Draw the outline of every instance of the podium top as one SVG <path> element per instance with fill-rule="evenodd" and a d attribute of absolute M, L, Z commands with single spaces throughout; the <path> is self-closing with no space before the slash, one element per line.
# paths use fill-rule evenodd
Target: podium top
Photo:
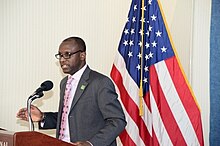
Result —
<path fill-rule="evenodd" d="M 9 146 L 73 146 L 72 144 L 62 141 L 59 140 L 55 138 L 39 132 L 33 131 L 29 132 L 31 131 L 18 132 L 6 131 L 0 130 L 0 143 L 2 143 Z"/>

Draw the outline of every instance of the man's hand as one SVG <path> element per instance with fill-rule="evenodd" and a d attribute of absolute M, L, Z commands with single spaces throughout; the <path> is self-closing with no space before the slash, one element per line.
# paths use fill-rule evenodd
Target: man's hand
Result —
<path fill-rule="evenodd" d="M 31 115 L 33 122 L 38 122 L 42 120 L 43 116 L 43 114 L 36 106 L 32 105 L 31 106 Z M 18 111 L 17 116 L 17 118 L 20 118 L 22 120 L 28 121 L 28 115 L 27 108 L 22 108 Z"/>

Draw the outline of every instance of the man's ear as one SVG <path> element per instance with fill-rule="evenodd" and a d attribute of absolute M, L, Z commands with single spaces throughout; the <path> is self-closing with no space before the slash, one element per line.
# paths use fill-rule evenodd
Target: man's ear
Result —
<path fill-rule="evenodd" d="M 86 58 L 86 52 L 81 52 L 80 55 L 81 60 L 85 60 Z"/>

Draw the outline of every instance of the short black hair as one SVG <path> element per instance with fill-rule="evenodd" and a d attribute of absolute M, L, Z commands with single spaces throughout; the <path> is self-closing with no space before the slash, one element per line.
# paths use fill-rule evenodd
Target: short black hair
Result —
<path fill-rule="evenodd" d="M 62 41 L 65 42 L 74 41 L 78 44 L 76 45 L 79 45 L 79 49 L 83 51 L 84 53 L 86 50 L 86 46 L 85 42 L 82 38 L 78 37 L 73 36 L 75 37 L 70 37 L 65 39 L 65 40 Z"/>

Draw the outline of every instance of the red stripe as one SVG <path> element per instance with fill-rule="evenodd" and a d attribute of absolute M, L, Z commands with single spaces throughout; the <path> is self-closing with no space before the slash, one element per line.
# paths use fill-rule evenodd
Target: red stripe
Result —
<path fill-rule="evenodd" d="M 158 140 L 155 134 L 154 129 L 152 132 L 152 140 L 153 138 L 152 142 L 152 146 L 159 146 Z"/>
<path fill-rule="evenodd" d="M 201 117 L 199 109 L 188 86 L 181 70 L 177 61 L 176 56 L 165 61 L 170 74 L 173 81 L 175 87 L 180 98 L 187 113 L 195 131 L 199 141 L 200 145 L 204 145 L 202 128 Z"/>
<path fill-rule="evenodd" d="M 152 144 L 150 145 L 155 146 L 159 146 L 159 143 L 154 131 L 154 129 L 152 129 Z M 150 110 L 151 110 L 150 107 L 150 95 L 148 91 L 144 97 L 144 100 Z"/>
<path fill-rule="evenodd" d="M 120 73 L 114 65 L 113 66 L 111 73 L 111 76 L 113 80 L 116 84 L 120 92 L 120 97 L 123 104 L 126 109 L 126 110 L 130 116 L 134 121 L 139 129 L 139 134 L 145 144 L 149 146 L 152 140 L 150 135 L 143 120 L 142 119 L 139 115 L 139 110 L 137 106 L 131 98 L 127 92 L 123 84 L 122 77 Z M 137 98 L 139 98 L 138 96 Z"/>
<path fill-rule="evenodd" d="M 124 146 L 136 146 L 136 145 L 129 135 L 126 130 L 123 130 L 121 134 L 119 135 L 121 142 Z"/>
<path fill-rule="evenodd" d="M 151 113 L 150 99 L 150 97 L 149 92 L 146 92 L 146 93 L 143 98 L 144 98 L 145 103 Z"/>
<path fill-rule="evenodd" d="M 155 67 L 156 66 L 151 66 L 150 69 L 150 86 L 153 94 L 161 117 L 166 130 L 174 146 L 175 145 L 182 145 L 180 146 L 186 145 L 186 143 L 180 130 L 169 106 L 167 102 L 161 87 L 159 82 L 157 73 Z"/>

